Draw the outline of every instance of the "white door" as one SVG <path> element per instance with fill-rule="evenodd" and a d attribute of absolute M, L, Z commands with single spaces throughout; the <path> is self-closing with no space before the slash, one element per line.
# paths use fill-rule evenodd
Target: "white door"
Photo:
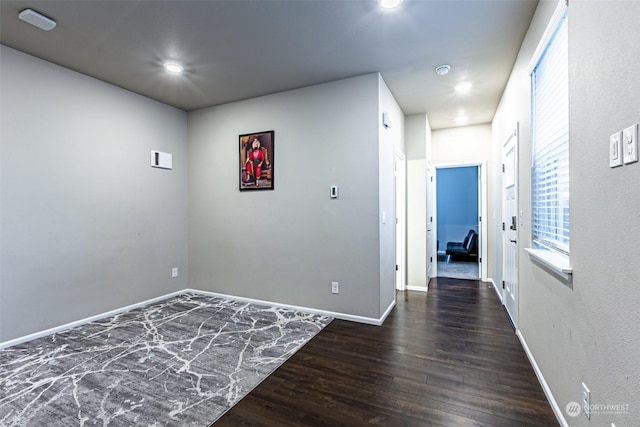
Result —
<path fill-rule="evenodd" d="M 427 206 L 426 210 L 427 218 L 427 237 L 426 241 L 427 247 L 427 287 L 431 277 L 437 277 L 437 252 L 435 224 L 435 193 L 436 189 L 435 182 L 435 170 L 430 161 L 427 165 Z"/>
<path fill-rule="evenodd" d="M 518 157 L 517 153 L 518 143 L 518 125 L 503 147 L 503 231 L 503 281 L 502 285 L 504 290 L 503 302 L 516 329 L 518 322 L 518 231 L 519 227 L 518 214 L 518 193 L 517 189 L 518 167 Z"/>
<path fill-rule="evenodd" d="M 396 209 L 396 230 L 395 234 L 396 238 L 396 271 L 395 282 L 397 290 L 406 290 L 406 277 L 405 273 L 406 259 L 406 162 L 405 157 L 401 152 L 396 150 L 395 155 L 395 175 Z"/>

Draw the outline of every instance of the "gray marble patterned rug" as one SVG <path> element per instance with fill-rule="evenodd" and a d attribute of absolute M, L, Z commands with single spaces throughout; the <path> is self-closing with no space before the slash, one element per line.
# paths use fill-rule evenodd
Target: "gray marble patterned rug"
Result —
<path fill-rule="evenodd" d="M 0 426 L 209 426 L 329 323 L 331 318 L 292 310 L 193 294 L 185 294 L 149 306 L 129 311 L 107 319 L 14 346 L 0 351 Z"/>
<path fill-rule="evenodd" d="M 437 271 L 438 277 L 455 278 L 460 279 L 479 280 L 479 269 L 477 263 L 469 262 L 443 262 L 439 261 L 437 264 L 438 272 Z"/>

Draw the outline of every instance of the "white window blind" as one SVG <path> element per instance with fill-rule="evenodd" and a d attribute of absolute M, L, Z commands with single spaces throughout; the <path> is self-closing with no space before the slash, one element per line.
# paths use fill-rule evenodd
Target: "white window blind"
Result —
<path fill-rule="evenodd" d="M 569 173 L 568 112 L 568 57 L 567 14 L 566 9 L 531 73 L 532 101 L 532 136 L 533 142 L 532 163 L 532 228 L 534 246 L 542 246 L 568 255 L 570 250 Z"/>

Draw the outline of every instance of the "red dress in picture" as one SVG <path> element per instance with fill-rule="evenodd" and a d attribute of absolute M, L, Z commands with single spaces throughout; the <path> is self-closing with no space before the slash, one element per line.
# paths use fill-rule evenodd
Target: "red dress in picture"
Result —
<path fill-rule="evenodd" d="M 256 184 L 261 175 L 261 169 L 262 165 L 265 160 L 265 156 L 259 147 L 254 146 L 247 159 L 246 166 L 246 171 L 248 180 L 252 177 Z"/>

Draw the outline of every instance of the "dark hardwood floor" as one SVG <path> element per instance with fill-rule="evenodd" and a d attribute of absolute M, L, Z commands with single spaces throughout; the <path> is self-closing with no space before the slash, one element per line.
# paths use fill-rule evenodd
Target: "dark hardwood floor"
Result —
<path fill-rule="evenodd" d="M 219 420 L 214 426 L 350 426 L 367 425 L 404 426 L 558 426 L 557 421 L 522 348 L 507 320 L 495 292 L 489 284 L 478 281 L 440 278 L 432 281 L 428 293 L 407 291 L 397 293 L 397 306 L 380 327 L 335 320 Z"/>

